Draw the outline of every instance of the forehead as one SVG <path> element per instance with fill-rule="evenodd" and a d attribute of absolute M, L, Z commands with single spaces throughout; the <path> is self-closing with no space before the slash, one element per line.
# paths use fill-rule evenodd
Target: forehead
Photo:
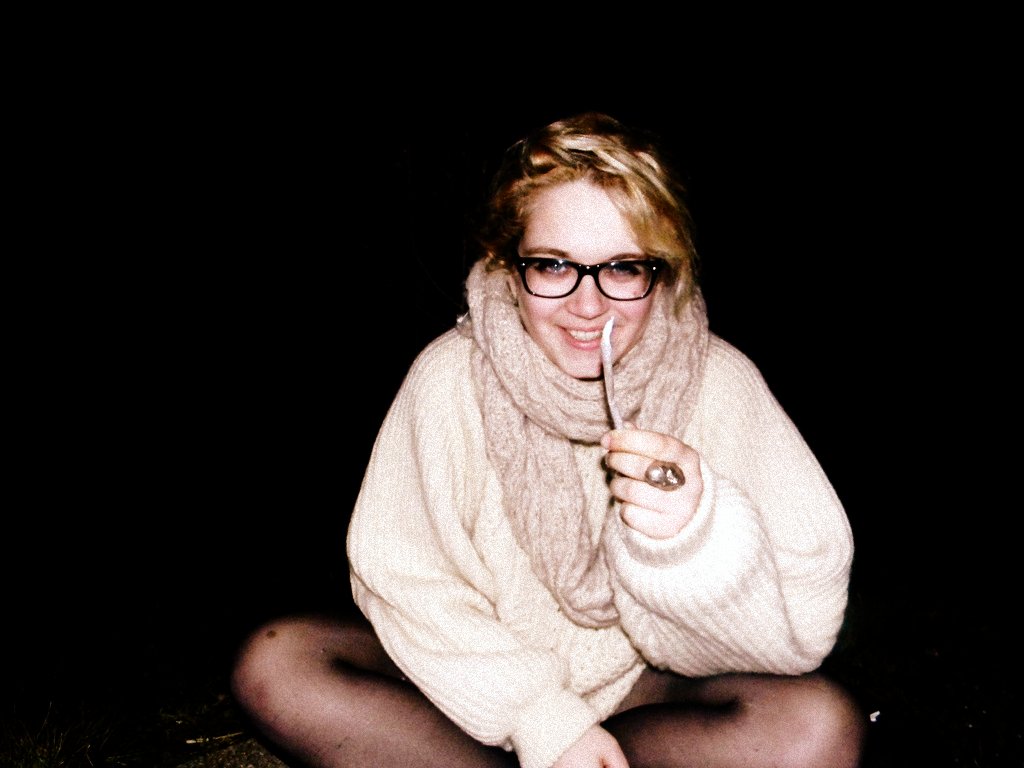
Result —
<path fill-rule="evenodd" d="M 522 246 L 527 249 L 544 248 L 562 252 L 574 259 L 584 261 L 605 259 L 616 255 L 642 252 L 631 227 L 605 190 L 587 180 L 578 180 L 540 189 L 534 194 L 527 211 Z"/>

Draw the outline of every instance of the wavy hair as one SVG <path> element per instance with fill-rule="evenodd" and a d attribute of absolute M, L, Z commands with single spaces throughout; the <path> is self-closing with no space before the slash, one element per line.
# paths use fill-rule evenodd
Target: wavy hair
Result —
<path fill-rule="evenodd" d="M 505 269 L 512 272 L 534 192 L 544 188 L 584 179 L 602 187 L 630 225 L 645 255 L 664 259 L 669 266 L 666 284 L 682 281 L 676 293 L 676 314 L 680 312 L 695 291 L 697 264 L 691 215 L 684 201 L 685 187 L 675 178 L 654 143 L 645 136 L 606 114 L 591 112 L 554 122 L 509 147 L 494 178 L 477 235 L 487 270 Z"/>

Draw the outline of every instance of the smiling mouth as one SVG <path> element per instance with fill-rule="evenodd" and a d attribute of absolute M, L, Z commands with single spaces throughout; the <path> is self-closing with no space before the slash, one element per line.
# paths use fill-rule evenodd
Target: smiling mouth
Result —
<path fill-rule="evenodd" d="M 596 340 L 601 336 L 601 330 L 591 331 L 586 331 L 568 330 L 568 333 L 575 339 L 579 341 L 586 342 Z"/>

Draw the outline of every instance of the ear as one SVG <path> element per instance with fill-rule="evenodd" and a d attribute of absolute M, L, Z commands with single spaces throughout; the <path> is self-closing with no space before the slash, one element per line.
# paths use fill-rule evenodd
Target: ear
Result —
<path fill-rule="evenodd" d="M 518 307 L 519 303 L 519 296 L 520 284 L 514 273 L 508 272 L 506 275 L 506 280 L 513 305 Z"/>

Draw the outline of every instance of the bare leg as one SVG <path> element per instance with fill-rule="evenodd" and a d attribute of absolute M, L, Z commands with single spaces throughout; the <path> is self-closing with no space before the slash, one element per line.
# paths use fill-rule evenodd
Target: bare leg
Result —
<path fill-rule="evenodd" d="M 864 717 L 848 694 L 825 677 L 815 674 L 793 677 L 766 675 L 726 675 L 699 680 L 648 670 L 618 710 L 603 726 L 617 738 L 632 768 L 715 766 L 814 768 L 855 768 L 859 763 L 865 732 Z"/>
<path fill-rule="evenodd" d="M 235 699 L 269 740 L 306 765 L 316 768 L 337 768 L 341 766 L 404 766 L 457 768 L 463 766 L 477 768 L 517 766 L 515 755 L 482 745 L 460 730 L 405 679 L 386 655 L 371 628 L 363 621 L 340 622 L 324 618 L 306 617 L 274 621 L 255 632 L 240 650 L 231 681 Z"/>

